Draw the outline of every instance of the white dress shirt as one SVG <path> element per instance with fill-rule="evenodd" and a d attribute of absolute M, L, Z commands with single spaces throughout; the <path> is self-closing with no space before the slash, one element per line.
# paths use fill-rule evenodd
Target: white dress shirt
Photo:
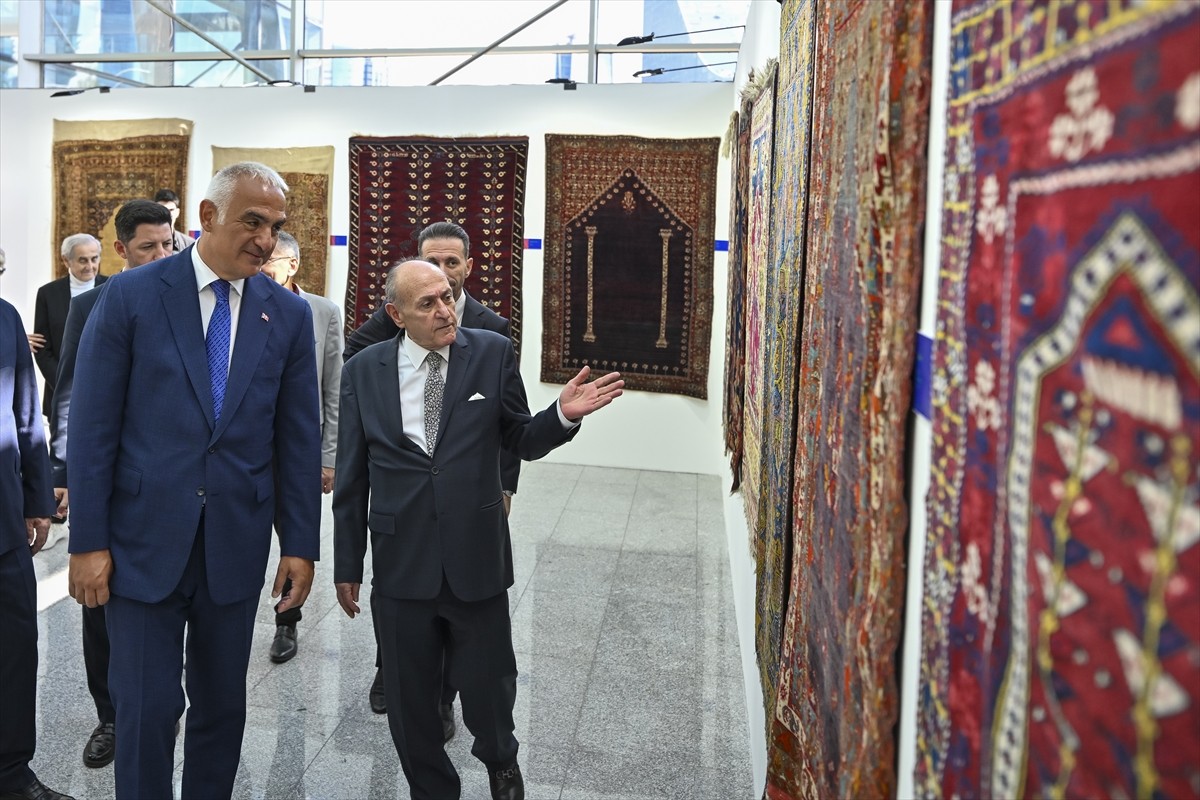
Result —
<path fill-rule="evenodd" d="M 202 323 L 202 333 L 206 338 L 208 326 L 217 302 L 216 295 L 210 284 L 220 278 L 202 259 L 198 247 L 193 247 L 192 252 L 192 262 L 196 280 Z M 240 300 L 244 284 L 244 278 L 229 281 L 231 288 L 229 295 L 230 315 L 230 323 L 229 364 L 231 362 L 238 325 L 240 306 Z"/>
<path fill-rule="evenodd" d="M 428 451 L 425 435 L 425 410 L 424 391 L 429 369 L 425 359 L 430 351 L 413 342 L 408 336 L 400 338 L 398 358 L 399 389 L 404 433 L 423 451 Z M 440 371 L 444 381 L 447 374 L 450 345 L 436 350 L 442 357 Z"/>
<path fill-rule="evenodd" d="M 428 369 L 425 359 L 430 351 L 413 342 L 407 335 L 399 339 L 398 366 L 399 389 L 404 433 L 423 451 L 427 452 L 427 441 L 425 435 L 424 392 Z M 447 376 L 450 351 L 450 345 L 436 350 L 443 360 L 439 368 L 444 380 Z M 565 431 L 580 425 L 567 419 L 561 409 L 561 402 L 557 400 L 555 405 L 559 420 Z"/>

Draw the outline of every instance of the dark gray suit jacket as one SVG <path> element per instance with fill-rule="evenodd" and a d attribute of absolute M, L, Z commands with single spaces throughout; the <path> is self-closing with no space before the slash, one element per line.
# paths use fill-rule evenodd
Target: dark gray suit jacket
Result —
<path fill-rule="evenodd" d="M 51 402 L 63 349 L 63 342 L 66 322 L 72 299 L 70 291 L 70 277 L 66 276 L 43 285 L 39 288 L 36 296 L 33 332 L 44 335 L 47 343 L 36 353 L 35 358 L 46 384 L 43 402 L 43 415 L 51 416 Z M 96 274 L 95 288 L 99 287 L 108 279 L 105 275 Z"/>
<path fill-rule="evenodd" d="M 395 325 L 382 305 L 374 314 L 347 339 L 343 359 L 347 360 L 366 347 L 379 342 L 394 339 L 400 329 Z M 511 339 L 511 333 L 509 321 L 477 301 L 467 293 L 461 328 L 492 330 Z M 501 481 L 503 490 L 515 493 L 518 489 L 521 459 L 506 450 L 500 452 Z"/>
<path fill-rule="evenodd" d="M 574 437 L 579 426 L 564 431 L 555 404 L 531 417 L 511 343 L 498 333 L 461 327 L 451 348 L 437 445 L 432 457 L 405 435 L 399 396 L 398 349 L 400 337 L 370 346 L 346 363 L 342 377 L 334 511 L 335 583 L 361 583 L 369 529 L 372 539 L 374 590 L 396 599 L 431 599 L 439 593 L 443 572 L 455 597 L 465 601 L 479 601 L 501 593 L 513 583 L 511 545 L 501 492 L 498 457 L 501 446 L 525 460 L 535 460 Z"/>

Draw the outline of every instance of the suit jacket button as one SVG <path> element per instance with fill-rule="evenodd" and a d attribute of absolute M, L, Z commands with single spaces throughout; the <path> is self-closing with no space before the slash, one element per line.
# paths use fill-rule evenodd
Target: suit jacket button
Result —
<path fill-rule="evenodd" d="M 436 466 L 434 466 L 431 470 L 432 474 L 436 476 L 436 475 L 440 474 L 440 468 Z"/>
<path fill-rule="evenodd" d="M 205 494 L 205 488 L 203 487 L 198 487 L 195 493 L 199 496 L 204 496 Z"/>
<path fill-rule="evenodd" d="M 215 447 L 209 447 L 207 452 L 210 454 L 214 454 L 216 451 Z"/>

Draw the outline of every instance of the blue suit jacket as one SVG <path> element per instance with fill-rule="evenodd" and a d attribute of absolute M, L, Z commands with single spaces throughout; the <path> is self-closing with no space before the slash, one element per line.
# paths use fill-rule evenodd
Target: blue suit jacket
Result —
<path fill-rule="evenodd" d="M 215 423 L 197 286 L 189 250 L 111 278 L 87 321 L 79 347 L 70 416 L 67 454 L 72 516 L 71 553 L 110 549 L 115 567 L 109 589 L 118 596 L 149 603 L 161 601 L 177 586 L 189 557 L 203 510 L 209 590 L 217 603 L 232 603 L 261 592 L 274 521 L 284 555 L 317 559 L 320 534 L 320 429 L 311 310 L 304 300 L 260 274 L 245 280 L 221 419 Z"/>
<path fill-rule="evenodd" d="M 55 504 L 50 479 L 49 461 L 39 406 L 34 364 L 22 322 L 16 308 L 0 299 L 0 554 L 28 545 L 25 517 L 47 517 L 54 513 Z"/>

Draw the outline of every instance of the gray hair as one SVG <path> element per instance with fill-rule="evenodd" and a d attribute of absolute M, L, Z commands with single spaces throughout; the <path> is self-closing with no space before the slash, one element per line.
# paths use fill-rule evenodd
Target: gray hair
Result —
<path fill-rule="evenodd" d="M 233 164 L 223 168 L 214 175 L 203 197 L 217 206 L 217 222 L 223 222 L 225 210 L 228 206 L 238 182 L 243 178 L 257 180 L 284 193 L 289 192 L 289 187 L 280 175 L 273 169 L 261 163 L 247 161 Z"/>
<path fill-rule="evenodd" d="M 84 233 L 79 233 L 68 236 L 64 239 L 60 248 L 60 254 L 63 259 L 70 260 L 73 252 L 76 247 L 87 244 L 93 244 L 100 246 L 100 241 L 90 234 Z"/>
<path fill-rule="evenodd" d="M 280 230 L 278 236 L 278 241 L 276 246 L 276 250 L 282 249 L 298 261 L 300 260 L 300 250 L 298 242 L 294 236 L 286 231 Z"/>
<path fill-rule="evenodd" d="M 400 266 L 410 259 L 403 259 L 394 263 L 388 271 L 386 275 L 385 286 L 385 301 L 394 305 L 398 305 L 398 274 Z"/>

